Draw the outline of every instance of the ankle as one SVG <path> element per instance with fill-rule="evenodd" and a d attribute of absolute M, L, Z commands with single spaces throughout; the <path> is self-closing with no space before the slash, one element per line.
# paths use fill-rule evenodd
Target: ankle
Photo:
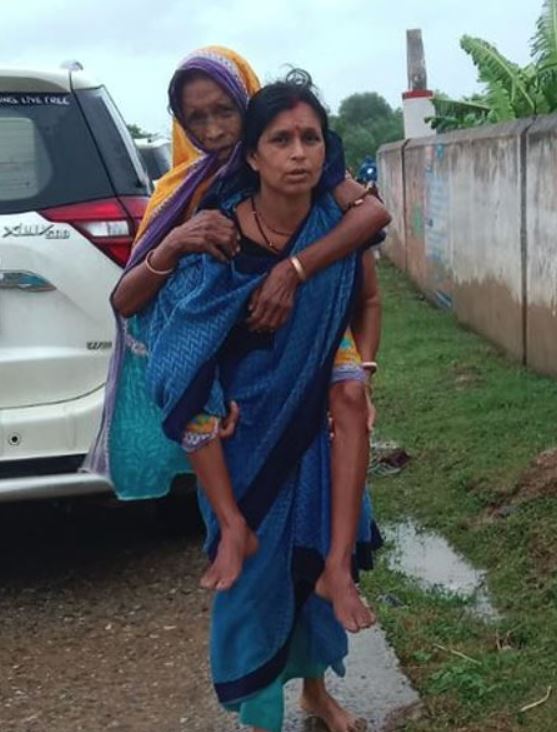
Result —
<path fill-rule="evenodd" d="M 240 512 L 220 517 L 219 520 L 219 525 L 221 533 L 233 533 L 244 532 L 250 529 L 249 528 L 244 517 Z"/>
<path fill-rule="evenodd" d="M 321 695 L 325 692 L 325 686 L 323 676 L 318 678 L 306 678 L 303 680 L 302 697 L 310 697 L 314 698 Z"/>

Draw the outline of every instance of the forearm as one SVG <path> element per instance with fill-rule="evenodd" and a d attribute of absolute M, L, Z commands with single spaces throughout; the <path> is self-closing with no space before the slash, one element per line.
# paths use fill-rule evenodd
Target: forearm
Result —
<path fill-rule="evenodd" d="M 355 316 L 352 325 L 353 335 L 360 355 L 363 361 L 375 361 L 379 349 L 381 332 L 382 310 L 379 298 L 363 303 L 361 307 Z"/>
<path fill-rule="evenodd" d="M 124 275 L 118 284 L 112 295 L 112 304 L 116 311 L 124 317 L 129 317 L 142 310 L 157 294 L 166 281 L 168 276 L 155 274 L 149 270 L 143 261 Z M 163 243 L 153 251 L 150 260 L 151 265 L 156 269 L 161 271 L 174 269 L 179 258 L 174 254 L 169 244 Z"/>
<path fill-rule="evenodd" d="M 375 264 L 374 253 L 368 250 L 364 254 L 362 258 L 362 286 L 352 323 L 352 328 L 357 347 L 363 361 L 375 361 L 380 342 L 381 330 L 382 310 L 379 286 Z"/>
<path fill-rule="evenodd" d="M 386 209 L 378 200 L 370 196 L 366 196 L 360 205 L 350 208 L 338 225 L 326 235 L 305 249 L 297 256 L 308 278 L 356 250 L 370 240 L 390 222 L 390 217 Z"/>

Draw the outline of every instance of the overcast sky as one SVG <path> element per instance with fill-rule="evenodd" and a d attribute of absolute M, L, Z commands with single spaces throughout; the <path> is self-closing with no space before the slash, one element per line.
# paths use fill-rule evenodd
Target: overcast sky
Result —
<path fill-rule="evenodd" d="M 333 112 L 343 98 L 357 91 L 378 91 L 394 106 L 399 106 L 401 93 L 407 87 L 405 33 L 409 27 L 423 30 L 429 86 L 457 97 L 477 91 L 476 71 L 469 57 L 459 48 L 459 39 L 464 33 L 488 40 L 519 64 L 528 63 L 529 44 L 543 0 L 336 0 L 134 0 L 0 0 L 1 36 L 0 65 L 56 66 L 65 59 L 78 59 L 91 74 L 106 84 L 126 119 L 154 133 L 167 130 L 166 89 L 170 76 L 180 59 L 195 48 L 212 43 L 229 46 L 247 57 L 263 81 L 274 79 L 285 71 L 284 64 L 293 64 L 308 69 Z"/>

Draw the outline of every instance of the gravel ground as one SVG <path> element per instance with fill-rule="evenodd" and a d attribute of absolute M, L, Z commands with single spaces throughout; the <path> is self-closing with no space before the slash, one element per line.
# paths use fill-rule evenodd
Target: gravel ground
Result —
<path fill-rule="evenodd" d="M 235 725 L 221 712 L 212 694 L 207 665 L 207 636 L 210 597 L 196 587 L 204 562 L 201 550 L 201 531 L 195 520 L 194 504 L 180 507 L 191 520 L 185 536 L 173 538 L 157 516 L 153 506 L 124 505 L 100 499 L 59 504 L 35 503 L 0 506 L 0 729 L 4 732 L 102 732 L 113 729 L 134 732 L 224 732 Z"/>
<path fill-rule="evenodd" d="M 111 499 L 101 498 L 59 503 L 43 502 L 0 506 L 0 732 L 104 732 L 111 729 L 132 732 L 236 732 L 240 729 L 231 717 L 223 713 L 215 699 L 209 678 L 207 641 L 211 597 L 197 587 L 205 562 L 201 549 L 202 532 L 193 500 L 168 507 L 164 522 L 155 504 L 123 504 Z M 418 700 L 379 627 L 353 638 L 346 680 L 329 679 L 339 701 L 366 717 L 369 731 L 394 729 L 394 721 L 414 713 Z M 287 689 L 285 732 L 324 732 L 324 727 L 314 719 L 302 719 L 297 704 L 298 687 Z M 180 520 L 180 536 L 169 531 L 168 519 Z"/>

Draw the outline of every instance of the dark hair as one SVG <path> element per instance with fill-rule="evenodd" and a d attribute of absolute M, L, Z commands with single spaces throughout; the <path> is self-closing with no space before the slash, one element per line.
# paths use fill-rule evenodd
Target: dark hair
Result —
<path fill-rule="evenodd" d="M 283 80 L 267 84 L 250 99 L 244 119 L 244 132 L 240 158 L 237 162 L 237 167 L 231 169 L 211 187 L 210 191 L 201 203 L 201 207 L 208 208 L 218 207 L 223 201 L 231 201 L 237 195 L 255 191 L 259 186 L 259 177 L 247 163 L 247 156 L 256 150 L 260 138 L 264 131 L 279 114 L 292 108 L 301 102 L 308 104 L 316 114 L 320 122 L 326 150 L 326 159 L 320 181 L 314 192 L 314 196 L 331 190 L 344 179 L 346 170 L 342 142 L 338 136 L 329 129 L 327 110 L 319 99 L 309 73 L 294 67 Z"/>
<path fill-rule="evenodd" d="M 301 102 L 308 104 L 316 114 L 320 122 L 324 140 L 327 141 L 329 127 L 327 111 L 319 99 L 309 73 L 299 68 L 292 68 L 284 79 L 265 86 L 254 95 L 249 102 L 244 120 L 243 146 L 244 156 L 256 150 L 260 137 L 267 127 L 280 113 L 291 109 Z"/>

